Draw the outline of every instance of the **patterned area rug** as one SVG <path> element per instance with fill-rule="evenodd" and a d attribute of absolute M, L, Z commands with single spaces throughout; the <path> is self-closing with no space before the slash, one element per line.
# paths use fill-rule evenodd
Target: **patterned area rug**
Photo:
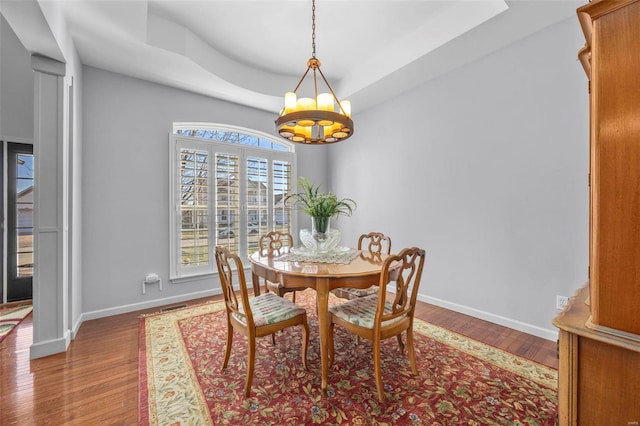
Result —
<path fill-rule="evenodd" d="M 268 336 L 257 340 L 256 363 L 251 395 L 248 399 L 243 394 L 246 369 L 246 339 L 236 332 L 228 369 L 221 371 L 226 341 L 226 321 L 223 301 L 142 317 L 140 332 L 140 424 L 147 425 L 296 425 L 319 424 L 361 425 L 411 424 L 420 425 L 555 425 L 557 394 L 557 371 L 419 320 L 415 322 L 415 341 L 419 375 L 413 375 L 406 355 L 400 354 L 396 339 L 387 339 L 382 349 L 386 402 L 378 403 L 373 372 L 371 343 L 362 339 L 357 345 L 353 335 L 336 326 L 335 343 L 336 359 L 329 373 L 329 390 L 327 398 L 320 394 L 320 379 L 319 341 L 313 289 L 296 293 L 296 301 L 307 308 L 311 331 L 307 371 L 301 366 L 301 332 L 299 327 L 277 334 L 275 347 Z M 329 303 L 341 303 L 332 295 Z"/>
<path fill-rule="evenodd" d="M 32 305 L 25 305 L 23 306 L 15 307 L 5 310 L 0 310 L 0 342 L 29 314 L 32 312 Z"/>

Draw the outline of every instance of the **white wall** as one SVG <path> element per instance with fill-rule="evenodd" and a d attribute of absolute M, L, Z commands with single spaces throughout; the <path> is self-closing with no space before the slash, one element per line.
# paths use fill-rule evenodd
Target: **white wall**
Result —
<path fill-rule="evenodd" d="M 576 19 L 569 19 L 452 72 L 375 109 L 354 115 L 355 135 L 348 141 L 332 146 L 329 159 L 332 190 L 342 197 L 350 196 L 360 204 L 353 218 L 341 219 L 337 227 L 343 230 L 343 240 L 355 241 L 361 232 L 381 231 L 392 237 L 395 251 L 414 244 L 426 249 L 428 257 L 420 294 L 429 301 L 553 340 L 557 332 L 550 323 L 555 314 L 556 295 L 570 295 L 587 280 L 588 254 L 588 103 L 587 80 L 575 56 L 584 42 Z"/>
<path fill-rule="evenodd" d="M 194 280 L 177 284 L 169 283 L 169 145 L 168 138 L 173 122 L 205 122 L 231 124 L 274 134 L 274 115 L 261 111 L 85 66 L 83 74 L 83 190 L 82 203 L 83 225 L 83 310 L 85 319 L 127 311 L 210 294 L 220 286 L 216 279 Z M 326 178 L 326 151 L 315 147 L 298 147 L 299 157 L 298 168 L 315 179 Z M 149 272 L 158 273 L 163 281 L 163 292 L 156 286 L 148 286 L 145 296 L 141 291 L 141 279 Z"/>

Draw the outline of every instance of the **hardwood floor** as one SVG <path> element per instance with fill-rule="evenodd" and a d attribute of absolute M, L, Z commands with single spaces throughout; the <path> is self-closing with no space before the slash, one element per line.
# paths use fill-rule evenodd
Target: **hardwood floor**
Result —
<path fill-rule="evenodd" d="M 138 341 L 139 314 L 149 312 L 156 312 L 161 308 L 155 308 L 84 322 L 75 340 L 71 342 L 68 352 L 30 361 L 29 350 L 32 340 L 32 315 L 28 316 L 0 345 L 0 424 L 8 425 L 136 425 L 138 418 Z M 420 302 L 417 317 L 429 322 L 548 366 L 557 368 L 556 343 L 431 305 Z M 193 304 L 222 298 L 218 296 L 187 302 Z"/>

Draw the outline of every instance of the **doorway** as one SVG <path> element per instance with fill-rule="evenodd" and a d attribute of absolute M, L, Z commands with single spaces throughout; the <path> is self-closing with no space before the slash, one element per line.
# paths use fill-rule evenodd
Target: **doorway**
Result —
<path fill-rule="evenodd" d="M 32 283 L 34 259 L 33 221 L 34 213 L 34 181 L 33 146 L 29 144 L 17 143 L 6 143 L 6 161 L 0 162 L 2 168 L 6 168 L 6 173 L 1 173 L 7 183 L 2 186 L 6 196 L 6 207 L 4 211 L 6 215 L 6 227 L 3 227 L 3 237 L 6 241 L 5 249 L 6 253 L 2 257 L 6 273 L 2 293 L 2 302 L 9 302 L 32 299 Z"/>

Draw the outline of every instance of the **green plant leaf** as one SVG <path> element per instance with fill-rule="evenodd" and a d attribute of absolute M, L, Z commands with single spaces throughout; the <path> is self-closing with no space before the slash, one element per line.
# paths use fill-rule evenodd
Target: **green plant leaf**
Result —
<path fill-rule="evenodd" d="M 285 199 L 285 203 L 289 203 L 292 208 L 303 211 L 310 216 L 315 217 L 332 217 L 340 215 L 351 216 L 357 204 L 353 199 L 349 198 L 338 199 L 336 195 L 332 193 L 326 193 L 320 192 L 320 185 L 315 185 L 310 182 L 304 177 L 300 177 L 298 181 L 298 186 L 301 190 L 300 192 L 288 195 Z"/>

